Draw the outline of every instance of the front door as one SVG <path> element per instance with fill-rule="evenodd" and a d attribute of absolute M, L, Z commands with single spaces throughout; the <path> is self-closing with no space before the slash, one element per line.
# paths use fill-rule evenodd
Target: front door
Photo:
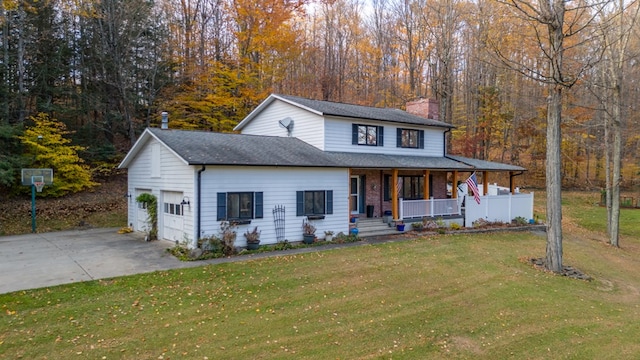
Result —
<path fill-rule="evenodd" d="M 351 176 L 350 183 L 350 214 L 360 214 L 360 206 L 361 200 L 360 202 L 361 192 L 361 180 L 359 176 Z"/>

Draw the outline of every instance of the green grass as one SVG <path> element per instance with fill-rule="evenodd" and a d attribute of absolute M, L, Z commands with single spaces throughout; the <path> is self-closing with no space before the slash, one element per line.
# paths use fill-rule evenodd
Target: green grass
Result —
<path fill-rule="evenodd" d="M 471 235 L 443 235 L 391 243 L 162 272 L 0 295 L 0 358 L 95 359 L 329 359 L 411 359 L 422 358 L 449 359 L 494 359 L 515 358 L 538 359 L 616 359 L 640 357 L 640 309 L 637 302 L 640 286 L 639 237 L 627 235 L 620 250 L 604 245 L 601 232 L 582 229 L 565 232 L 565 261 L 596 278 L 590 282 L 574 280 L 533 269 L 522 258 L 544 256 L 545 237 L 530 233 L 502 233 Z M 588 206 L 570 197 L 564 206 L 567 214 L 587 212 Z M 623 224 L 623 232 L 633 232 L 633 224 Z"/>

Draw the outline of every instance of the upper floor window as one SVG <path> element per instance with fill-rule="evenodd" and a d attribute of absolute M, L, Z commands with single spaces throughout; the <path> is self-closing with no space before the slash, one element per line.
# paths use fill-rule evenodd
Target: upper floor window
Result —
<path fill-rule="evenodd" d="M 424 149 L 424 130 L 409 129 L 397 128 L 397 147 L 408 148 L 413 148 Z"/>
<path fill-rule="evenodd" d="M 229 192 L 227 193 L 217 193 L 217 220 L 249 220 L 263 217 L 263 192 Z"/>
<path fill-rule="evenodd" d="M 356 145 L 379 146 L 383 146 L 383 127 L 381 126 L 368 125 L 358 124 L 352 124 L 352 144 Z"/>

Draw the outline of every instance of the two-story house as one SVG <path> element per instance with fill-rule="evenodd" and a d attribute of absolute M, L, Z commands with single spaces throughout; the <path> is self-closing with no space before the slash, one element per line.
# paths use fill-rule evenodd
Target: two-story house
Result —
<path fill-rule="evenodd" d="M 526 170 L 517 166 L 446 155 L 446 135 L 454 126 L 438 120 L 436 103 L 425 100 L 407 104 L 407 111 L 314 100 L 275 94 L 268 97 L 235 128 L 240 134 L 174 130 L 164 120 L 162 128 L 147 128 L 119 166 L 128 169 L 129 224 L 137 231 L 144 231 L 147 225 L 147 210 L 134 200 L 141 193 L 152 193 L 158 197 L 158 238 L 176 241 L 186 241 L 194 247 L 200 237 L 217 234 L 221 220 L 239 222 L 238 235 L 257 225 L 261 233 L 261 244 L 271 244 L 281 240 L 298 241 L 302 239 L 302 222 L 307 219 L 313 222 L 319 233 L 326 230 L 349 233 L 349 218 L 354 215 L 380 218 L 386 211 L 395 219 L 461 215 L 455 186 L 448 192 L 447 184 L 465 180 L 473 171 L 482 174 L 485 194 L 490 172 L 498 172 L 509 177 L 509 185 L 514 189 L 513 178 Z M 237 246 L 244 246 L 244 237 L 238 236 Z"/>

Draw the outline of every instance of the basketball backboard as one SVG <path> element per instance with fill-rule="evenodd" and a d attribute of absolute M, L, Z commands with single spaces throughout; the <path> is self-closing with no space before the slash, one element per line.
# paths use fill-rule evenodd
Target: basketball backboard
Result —
<path fill-rule="evenodd" d="M 47 185 L 51 185 L 53 182 L 53 170 L 49 168 L 49 169 L 44 168 L 38 169 L 30 169 L 24 168 L 26 169 L 22 169 L 22 185 L 29 186 L 33 185 L 33 181 L 43 181 Z"/>

